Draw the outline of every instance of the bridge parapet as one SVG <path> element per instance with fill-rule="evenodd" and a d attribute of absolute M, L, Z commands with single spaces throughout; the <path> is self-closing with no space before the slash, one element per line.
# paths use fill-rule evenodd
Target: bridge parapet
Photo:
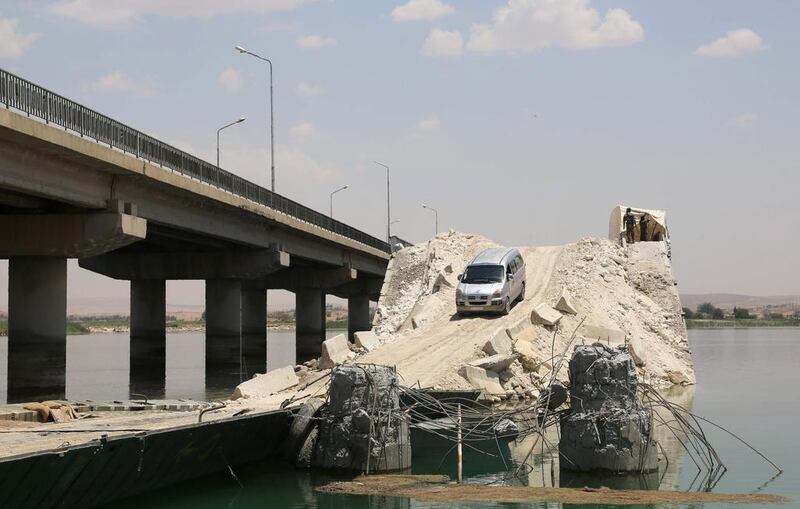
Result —
<path fill-rule="evenodd" d="M 387 253 L 391 251 L 388 243 L 247 180 L 82 105 L 0 68 L 0 103 L 39 119 L 49 124 L 54 124 L 74 133 L 141 159 L 238 196 L 242 197 L 297 219 Z"/>

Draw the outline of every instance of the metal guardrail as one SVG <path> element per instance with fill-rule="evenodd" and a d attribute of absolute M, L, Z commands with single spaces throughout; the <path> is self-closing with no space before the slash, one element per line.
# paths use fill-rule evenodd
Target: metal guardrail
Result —
<path fill-rule="evenodd" d="M 6 106 L 54 124 L 129 154 L 253 201 L 300 220 L 385 252 L 390 253 L 389 244 L 359 230 L 244 179 L 97 112 L 4 70 L 0 69 L 0 101 Z"/>

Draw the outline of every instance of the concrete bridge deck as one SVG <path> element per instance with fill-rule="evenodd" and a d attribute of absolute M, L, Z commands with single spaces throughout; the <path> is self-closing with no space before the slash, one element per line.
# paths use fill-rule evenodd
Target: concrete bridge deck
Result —
<path fill-rule="evenodd" d="M 390 254 L 385 242 L 252 183 L 7 72 L 0 72 L 0 133 L 0 239 L 0 258 L 9 258 L 9 330 L 8 379 L 9 401 L 38 397 L 63 398 L 66 336 L 66 258 L 77 258 L 81 267 L 113 278 L 131 281 L 131 388 L 141 379 L 163 378 L 165 355 L 165 281 L 172 279 L 206 280 L 206 371 L 239 373 L 246 358 L 249 372 L 265 370 L 266 289 L 281 288 L 297 293 L 298 356 L 304 358 L 317 354 L 324 335 L 326 293 L 349 299 L 349 332 L 369 328 L 369 301 L 377 299 Z M 62 366 L 42 371 L 39 366 Z"/>

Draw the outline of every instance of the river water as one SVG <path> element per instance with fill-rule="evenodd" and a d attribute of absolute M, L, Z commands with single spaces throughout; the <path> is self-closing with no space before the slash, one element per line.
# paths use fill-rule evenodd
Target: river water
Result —
<path fill-rule="evenodd" d="M 689 336 L 698 378 L 697 387 L 669 392 L 668 398 L 690 408 L 693 412 L 721 424 L 740 435 L 784 469 L 784 473 L 773 480 L 774 471 L 760 458 L 722 432 L 706 427 L 708 435 L 728 470 L 714 490 L 719 492 L 744 493 L 761 490 L 794 498 L 788 507 L 800 507 L 800 396 L 800 329 L 729 329 L 725 330 L 691 330 Z M 313 487 L 329 479 L 324 475 L 288 469 L 283 465 L 255 465 L 237 472 L 242 487 L 226 473 L 187 483 L 139 497 L 134 501 L 115 504 L 117 508 L 199 509 L 210 508 L 326 508 L 507 507 L 557 508 L 562 504 L 511 504 L 477 503 L 455 505 L 422 503 L 407 499 L 316 494 Z M 127 397 L 127 336 L 119 334 L 69 337 L 68 344 L 67 397 L 72 398 L 110 399 Z M 531 485 L 551 484 L 553 474 L 561 485 L 597 485 L 641 487 L 660 485 L 661 489 L 686 489 L 697 486 L 696 468 L 674 442 L 661 435 L 670 463 L 658 478 L 626 480 L 615 478 L 577 478 L 560 476 L 549 467 L 550 455 L 533 455 L 530 472 L 521 482 Z M 223 395 L 205 389 L 202 334 L 172 334 L 168 337 L 166 391 L 167 397 L 209 398 Z M 465 454 L 466 482 L 519 482 L 506 480 L 509 468 L 501 460 Z M 294 338 L 292 332 L 271 332 L 267 359 L 270 367 L 292 363 Z M 414 457 L 414 473 L 455 473 L 455 460 L 452 454 L 443 461 L 441 452 L 432 452 L 421 457 Z M 519 460 L 529 448 L 528 444 L 512 444 L 510 461 Z M 5 369 L 6 339 L 0 340 L 0 369 Z M 5 394 L 5 371 L 0 373 L 0 396 Z M 726 507 L 710 503 L 709 508 Z M 571 506 L 578 508 L 600 506 Z"/>

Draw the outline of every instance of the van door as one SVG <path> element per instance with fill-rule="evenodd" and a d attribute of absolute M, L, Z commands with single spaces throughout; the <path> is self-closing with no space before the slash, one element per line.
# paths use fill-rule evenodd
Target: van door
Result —
<path fill-rule="evenodd" d="M 513 301 L 514 298 L 518 292 L 518 282 L 516 274 L 516 263 L 514 259 L 511 259 L 508 263 L 506 271 L 507 271 L 508 289 L 508 298 Z M 508 275 L 514 276 L 509 279 Z"/>

